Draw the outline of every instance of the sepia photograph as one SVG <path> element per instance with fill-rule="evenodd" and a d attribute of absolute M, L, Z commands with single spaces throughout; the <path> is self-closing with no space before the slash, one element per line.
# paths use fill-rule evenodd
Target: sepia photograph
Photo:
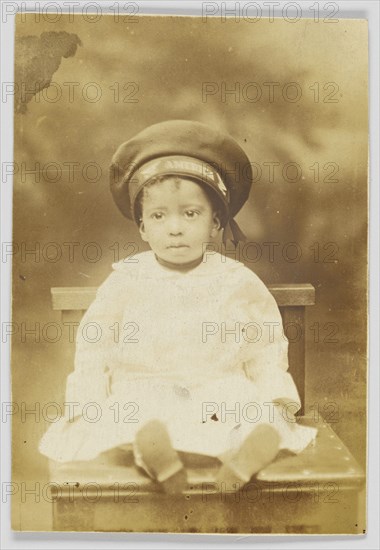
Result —
<path fill-rule="evenodd" d="M 17 12 L 14 41 L 14 82 L 3 84 L 3 96 L 14 101 L 14 161 L 2 167 L 2 176 L 13 180 L 12 242 L 2 243 L 2 262 L 12 262 L 11 322 L 2 324 L 2 340 L 11 346 L 11 400 L 2 404 L 2 421 L 12 424 L 12 478 L 1 490 L 12 506 L 11 526 L 14 531 L 275 535 L 365 535 L 367 531 L 368 191 L 368 21 L 341 18 L 336 3 L 287 3 L 278 18 L 260 2 L 241 3 L 235 11 L 218 2 L 203 2 L 199 16 L 140 14 L 138 2 L 113 3 L 106 9 L 95 3 L 69 13 L 50 8 Z"/>

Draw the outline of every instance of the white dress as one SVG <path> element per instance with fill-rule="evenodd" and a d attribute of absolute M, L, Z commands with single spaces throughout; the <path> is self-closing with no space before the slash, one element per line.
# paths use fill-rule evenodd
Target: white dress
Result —
<path fill-rule="evenodd" d="M 272 423 L 278 430 L 282 447 L 300 453 L 314 438 L 317 430 L 297 425 L 292 414 L 300 407 L 300 400 L 293 380 L 288 372 L 287 341 L 283 334 L 281 316 L 274 299 L 261 280 L 241 263 L 216 253 L 206 254 L 201 264 L 189 272 L 178 272 L 165 268 L 158 263 L 153 252 L 149 251 L 113 264 L 113 272 L 98 289 L 96 298 L 85 314 L 78 328 L 76 340 L 75 368 L 67 380 L 65 406 L 66 415 L 51 425 L 41 440 L 39 448 L 41 453 L 56 461 L 90 460 L 103 452 L 118 446 L 133 443 L 137 431 L 151 418 L 161 419 L 167 426 L 173 445 L 177 450 L 222 458 L 224 454 L 234 450 L 259 423 Z M 284 408 L 274 406 L 273 402 L 280 399 L 289 405 Z"/>

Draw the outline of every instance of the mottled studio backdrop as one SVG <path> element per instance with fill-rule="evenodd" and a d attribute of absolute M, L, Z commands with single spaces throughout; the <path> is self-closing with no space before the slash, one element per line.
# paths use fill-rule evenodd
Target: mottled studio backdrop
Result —
<path fill-rule="evenodd" d="M 366 23 L 347 20 L 324 25 L 308 20 L 292 24 L 282 21 L 254 23 L 179 17 L 146 17 L 117 22 L 112 15 L 92 23 L 79 16 L 73 22 L 62 15 L 55 24 L 31 14 L 18 18 L 16 41 L 15 151 L 14 206 L 13 320 L 16 325 L 12 350 L 13 400 L 30 408 L 50 402 L 63 403 L 66 377 L 74 366 L 64 360 L 65 337 L 55 343 L 46 341 L 43 330 L 47 323 L 60 322 L 59 313 L 51 310 L 51 286 L 98 286 L 109 274 L 113 260 L 127 256 L 126 243 L 135 241 L 141 250 L 145 249 L 132 222 L 125 220 L 114 206 L 108 187 L 108 165 L 115 148 L 146 126 L 167 119 L 195 119 L 229 132 L 244 148 L 257 169 L 248 204 L 236 218 L 254 246 L 240 258 L 266 282 L 312 283 L 316 289 L 317 305 L 308 309 L 306 330 L 307 342 L 306 413 L 316 401 L 323 415 L 323 404 L 334 402 L 339 413 L 334 428 L 362 464 L 365 460 L 366 373 L 367 91 Z M 48 423 L 17 415 L 14 424 L 13 443 L 14 479 L 36 480 L 46 478 L 47 461 L 38 453 L 37 444 Z M 40 342 L 24 331 L 33 327 L 39 322 Z M 35 247 L 37 255 L 26 253 Z"/>

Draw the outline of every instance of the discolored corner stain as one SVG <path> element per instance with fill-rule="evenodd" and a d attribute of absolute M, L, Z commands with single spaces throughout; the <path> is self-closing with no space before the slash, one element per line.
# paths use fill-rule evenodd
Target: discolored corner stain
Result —
<path fill-rule="evenodd" d="M 40 37 L 33 35 L 15 37 L 15 84 L 14 107 L 15 112 L 24 114 L 27 110 L 27 104 L 36 94 L 50 85 L 53 75 L 58 69 L 61 63 L 62 57 L 66 58 L 74 56 L 77 50 L 78 45 L 82 47 L 82 43 L 78 35 L 73 33 L 49 31 L 50 32 L 43 32 Z"/>

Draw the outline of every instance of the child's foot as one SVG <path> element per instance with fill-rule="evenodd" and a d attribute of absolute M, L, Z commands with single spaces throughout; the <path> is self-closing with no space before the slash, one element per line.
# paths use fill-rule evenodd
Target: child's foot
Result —
<path fill-rule="evenodd" d="M 262 425 L 257 427 L 250 433 L 236 453 L 222 465 L 216 477 L 218 483 L 224 482 L 228 488 L 232 486 L 237 490 L 250 480 L 252 476 L 274 460 L 279 450 L 279 436 L 276 430 L 272 426 L 266 425 Z"/>
<path fill-rule="evenodd" d="M 180 493 L 186 488 L 187 482 L 187 476 L 183 464 L 179 458 L 178 454 L 173 448 L 168 433 L 164 424 L 157 420 L 152 420 L 145 425 L 136 435 L 136 444 L 140 453 L 143 461 L 157 480 L 163 487 L 166 493 Z"/>

